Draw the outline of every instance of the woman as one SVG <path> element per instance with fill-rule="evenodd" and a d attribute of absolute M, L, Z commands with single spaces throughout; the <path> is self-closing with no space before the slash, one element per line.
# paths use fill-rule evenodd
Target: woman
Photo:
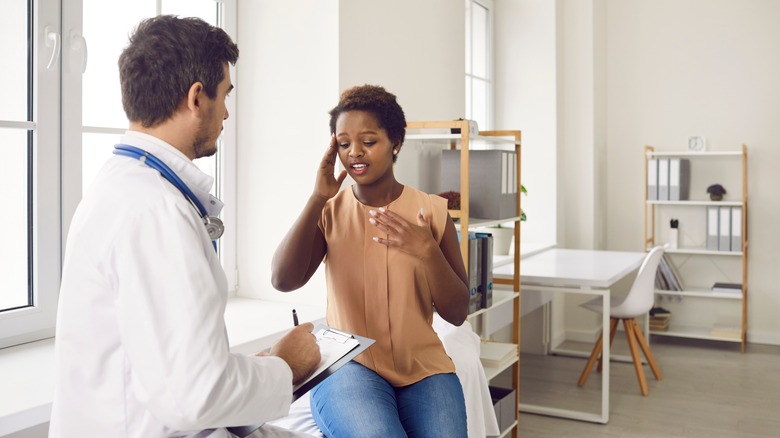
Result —
<path fill-rule="evenodd" d="M 442 318 L 455 325 L 461 325 L 468 313 L 468 282 L 455 228 L 447 210 L 446 200 L 403 185 L 395 179 L 393 165 L 404 141 L 406 121 L 394 95 L 377 86 L 365 85 L 346 90 L 330 113 L 331 142 L 318 170 L 314 191 L 299 217 L 278 248 L 273 259 L 273 285 L 281 291 L 292 291 L 304 285 L 324 260 L 328 297 L 327 321 L 330 326 L 374 339 L 377 343 L 311 391 L 312 413 L 320 429 L 329 437 L 413 436 L 430 437 L 465 437 L 467 428 L 463 393 L 453 364 L 431 326 L 434 307 Z M 335 177 L 334 170 L 337 154 L 345 170 Z M 347 173 L 356 184 L 339 191 Z"/>

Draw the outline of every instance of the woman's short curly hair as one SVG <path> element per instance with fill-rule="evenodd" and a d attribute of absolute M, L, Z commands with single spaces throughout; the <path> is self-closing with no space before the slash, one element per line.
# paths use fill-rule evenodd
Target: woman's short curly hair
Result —
<path fill-rule="evenodd" d="M 335 133 L 337 120 L 340 114 L 349 111 L 365 111 L 374 115 L 380 127 L 386 131 L 391 142 L 395 145 L 402 145 L 405 137 L 406 120 L 403 110 L 397 102 L 395 95 L 387 91 L 382 86 L 366 85 L 352 87 L 342 92 L 337 106 L 330 110 L 330 127 L 331 133 Z M 393 156 L 394 161 L 398 156 Z"/>

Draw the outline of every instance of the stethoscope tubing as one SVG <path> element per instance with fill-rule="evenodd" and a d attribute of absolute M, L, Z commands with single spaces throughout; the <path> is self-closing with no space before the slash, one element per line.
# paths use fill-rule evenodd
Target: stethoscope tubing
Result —
<path fill-rule="evenodd" d="M 175 186 L 197 211 L 203 220 L 208 233 L 212 238 L 212 243 L 215 250 L 217 249 L 216 240 L 221 236 L 224 231 L 224 226 L 218 218 L 209 216 L 207 211 L 201 202 L 183 181 L 167 165 L 154 155 L 140 148 L 124 144 L 117 144 L 113 153 L 119 155 L 139 160 L 151 168 L 158 171 L 165 179 Z"/>
<path fill-rule="evenodd" d="M 164 178 L 171 182 L 189 201 L 193 203 L 201 216 L 207 216 L 207 211 L 200 201 L 183 181 L 167 165 L 152 154 L 142 149 L 130 145 L 118 144 L 115 148 L 114 154 L 130 157 L 138 160 L 144 162 L 150 167 L 160 172 Z"/>

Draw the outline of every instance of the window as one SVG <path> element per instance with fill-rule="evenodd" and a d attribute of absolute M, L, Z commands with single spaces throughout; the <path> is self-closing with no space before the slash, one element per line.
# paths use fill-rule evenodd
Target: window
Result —
<path fill-rule="evenodd" d="M 0 47 L 4 67 L 0 71 L 0 91 L 4 97 L 4 105 L 0 109 L 0 145 L 4 150 L 4 159 L 0 165 L 0 181 L 6 189 L 6 212 L 0 220 L 0 225 L 6 232 L 0 271 L 4 282 L 0 294 L 0 348 L 53 335 L 62 259 L 70 219 L 82 195 L 102 163 L 111 155 L 113 146 L 128 125 L 121 104 L 117 60 L 133 28 L 142 18 L 162 14 L 199 17 L 235 35 L 235 0 L 128 0 L 107 2 L 102 0 L 28 0 L 5 3 L 0 22 L 0 35 L 6 43 Z M 216 156 L 195 161 L 203 170 L 216 178 L 216 196 L 233 198 L 234 182 L 221 176 L 235 174 L 228 170 L 235 166 L 234 117 L 225 122 L 225 133 Z M 233 202 L 228 202 L 222 215 L 229 230 L 220 242 L 220 253 L 227 272 L 234 272 L 235 261 L 231 253 L 234 246 Z M 234 113 L 234 99 L 228 99 L 228 112 Z"/>
<path fill-rule="evenodd" d="M 491 0 L 466 0 L 466 79 L 466 118 L 477 121 L 480 130 L 493 129 L 493 117 L 492 40 L 492 31 L 493 25 Z"/>

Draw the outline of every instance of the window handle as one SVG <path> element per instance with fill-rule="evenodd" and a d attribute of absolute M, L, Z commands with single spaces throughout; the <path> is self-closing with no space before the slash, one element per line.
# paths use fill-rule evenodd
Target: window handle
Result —
<path fill-rule="evenodd" d="M 46 26 L 44 30 L 45 36 L 45 43 L 46 47 L 53 47 L 50 60 L 49 61 L 46 68 L 49 70 L 53 69 L 59 57 L 61 48 L 61 42 L 59 33 L 51 26 Z"/>
<path fill-rule="evenodd" d="M 80 33 L 76 31 L 71 32 L 70 44 L 71 50 L 76 51 L 81 51 L 82 56 L 81 59 L 81 67 L 80 69 L 82 74 L 85 73 L 87 65 L 88 57 L 88 51 L 86 39 Z"/>

